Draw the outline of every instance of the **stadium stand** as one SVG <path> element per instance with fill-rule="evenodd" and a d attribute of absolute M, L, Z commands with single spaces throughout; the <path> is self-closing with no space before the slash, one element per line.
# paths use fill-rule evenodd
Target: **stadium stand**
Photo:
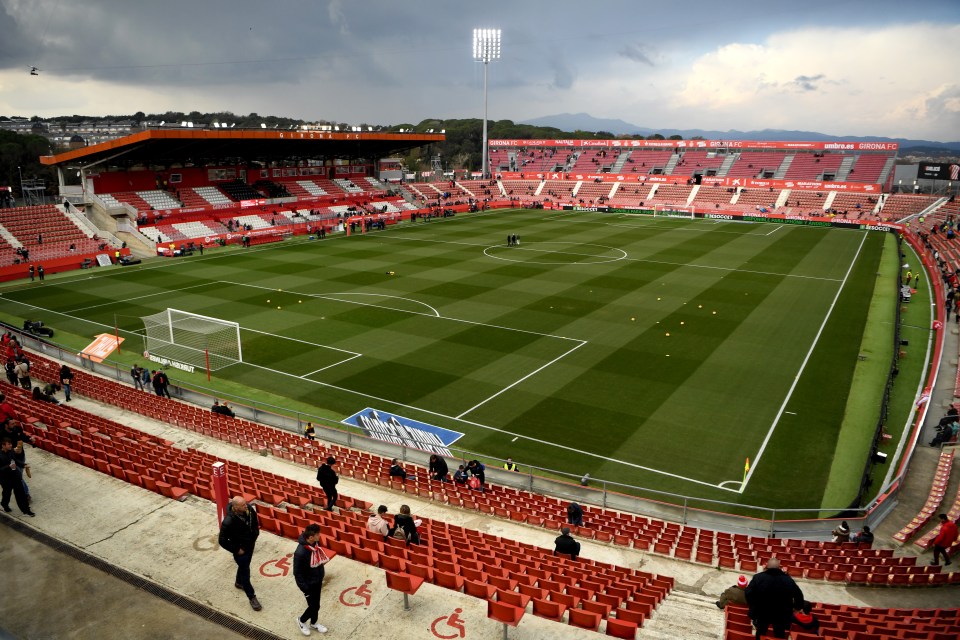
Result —
<path fill-rule="evenodd" d="M 895 221 L 917 214 L 921 212 L 937 202 L 940 198 L 931 196 L 904 194 L 893 194 L 886 197 L 881 210 L 884 219 Z"/>
<path fill-rule="evenodd" d="M 675 166 L 672 172 L 673 175 L 716 175 L 726 156 L 720 155 L 714 152 L 698 150 L 690 150 L 682 153 L 680 159 Z"/>
<path fill-rule="evenodd" d="M 838 154 L 825 154 L 795 153 L 784 178 L 788 180 L 831 180 L 835 178 L 844 159 L 851 156 L 845 156 Z"/>
<path fill-rule="evenodd" d="M 954 458 L 954 450 L 946 450 L 941 452 L 937 467 L 927 500 L 919 513 L 905 526 L 892 537 L 901 544 L 905 543 L 929 522 L 933 516 L 937 513 L 946 491 Z"/>
<path fill-rule="evenodd" d="M 874 640 L 880 638 L 926 640 L 947 640 L 955 638 L 960 634 L 960 609 L 895 609 L 814 603 L 813 614 L 820 624 L 820 635 L 801 633 L 795 626 L 790 636 L 795 640 L 804 640 L 817 637 L 840 638 L 847 640 Z M 725 607 L 725 640 L 749 640 L 755 637 L 746 607 L 736 604 Z"/>
<path fill-rule="evenodd" d="M 772 178 L 777 171 L 786 156 L 781 152 L 762 152 L 742 151 L 726 174 L 726 177 L 738 178 Z"/>
<path fill-rule="evenodd" d="M 687 185 L 660 184 L 655 191 L 649 198 L 651 202 L 681 205 L 687 206 L 693 186 Z"/>
<path fill-rule="evenodd" d="M 0 225 L 15 242 L 11 243 L 8 238 L 3 237 L 3 243 L 0 247 L 0 264 L 13 264 L 18 258 L 16 252 L 18 248 L 28 249 L 30 261 L 35 262 L 77 255 L 94 251 L 98 248 L 99 242 L 84 231 L 63 211 L 55 205 L 40 205 L 35 206 L 0 209 Z"/>
<path fill-rule="evenodd" d="M 895 556 L 893 549 L 874 549 L 864 544 L 770 538 L 717 532 L 584 504 L 585 527 L 573 527 L 575 537 L 632 548 L 667 557 L 743 572 L 755 571 L 771 557 L 777 556 L 785 569 L 806 579 L 859 584 L 913 586 L 960 584 L 960 572 L 945 573 L 940 566 L 918 566 L 916 555 Z M 228 418 L 194 406 L 142 393 L 131 393 L 128 387 L 78 370 L 74 382 L 74 392 L 123 409 L 257 451 L 265 451 L 298 464 L 316 467 L 328 453 L 296 434 L 236 418 Z M 425 472 L 404 484 L 389 475 L 390 459 L 360 451 L 332 445 L 343 475 L 462 508 L 554 531 L 566 525 L 566 503 L 559 499 L 490 483 L 482 494 L 463 486 L 430 480 Z M 37 379 L 56 381 L 60 366 L 41 356 L 33 356 L 33 373 Z M 954 508 L 960 513 L 960 500 Z"/>
<path fill-rule="evenodd" d="M 596 629 L 602 620 L 619 618 L 619 612 L 635 610 L 649 615 L 674 587 L 672 578 L 582 558 L 574 560 L 554 555 L 550 550 L 422 517 L 421 544 L 415 546 L 369 533 L 365 527 L 366 516 L 350 509 L 370 510 L 371 504 L 341 494 L 336 513 L 312 507 L 324 503 L 318 488 L 233 462 L 226 468 L 229 493 L 260 503 L 261 528 L 294 540 L 307 523 L 322 525 L 321 545 L 337 554 L 381 568 L 393 566 L 458 591 L 470 580 L 474 585 L 463 592 L 486 599 L 495 594 L 497 599 L 525 609 L 534 594 L 545 600 L 567 604 L 570 612 L 590 612 Z M 189 493 L 208 500 L 213 500 L 211 465 L 217 458 L 194 449 L 180 450 L 162 438 L 150 436 L 132 428 L 71 407 L 34 401 L 23 389 L 10 392 L 26 416 L 26 421 L 39 446 L 57 455 L 176 500 Z M 328 455 L 336 455 L 346 465 L 352 452 L 343 448 L 318 446 L 308 462 L 313 465 Z M 218 420 L 233 420 L 207 411 Z M 535 591 L 519 592 L 520 584 Z"/>

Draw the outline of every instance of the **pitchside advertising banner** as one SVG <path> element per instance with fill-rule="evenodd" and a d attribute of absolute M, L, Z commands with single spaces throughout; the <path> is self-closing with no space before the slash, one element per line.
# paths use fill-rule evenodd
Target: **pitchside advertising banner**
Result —
<path fill-rule="evenodd" d="M 449 457 L 454 457 L 448 447 L 461 438 L 464 434 L 368 407 L 343 420 L 342 423 L 359 428 L 368 436 L 384 441 L 411 447 Z"/>
<path fill-rule="evenodd" d="M 889 152 L 898 151 L 900 144 L 893 142 L 862 142 L 844 141 L 818 142 L 782 141 L 700 140 L 589 140 L 567 139 L 537 140 L 503 139 L 489 140 L 490 147 L 581 147 L 626 148 L 693 149 L 718 149 L 723 148 L 769 150 L 853 151 L 884 151 Z"/>
<path fill-rule="evenodd" d="M 694 212 L 693 217 L 699 219 L 737 221 L 735 222 L 763 222 L 809 226 L 848 228 L 872 231 L 900 231 L 904 228 L 901 225 L 859 220 L 854 220 L 832 217 L 810 217 L 754 212 L 712 212 Z M 635 207 L 611 207 L 607 206 L 585 207 L 570 205 L 562 205 L 561 210 L 596 212 L 625 213 L 640 215 L 655 215 L 659 217 L 675 217 L 690 218 L 689 211 L 654 210 Z"/>
<path fill-rule="evenodd" d="M 760 179 L 705 176 L 701 179 L 704 186 L 735 187 L 758 189 L 786 189 L 829 190 L 862 193 L 879 193 L 882 185 L 848 182 L 832 181 Z M 687 184 L 692 182 L 691 176 L 685 175 L 610 174 L 564 173 L 558 172 L 536 173 L 500 172 L 500 177 L 504 180 L 565 180 L 588 181 L 598 183 L 608 183 L 621 182 L 627 184 L 638 183 L 642 185 L 665 184 Z"/>
<path fill-rule="evenodd" d="M 925 163 L 919 163 L 918 170 L 918 179 L 942 180 L 949 181 L 956 181 L 960 180 L 960 164 L 954 163 Z"/>

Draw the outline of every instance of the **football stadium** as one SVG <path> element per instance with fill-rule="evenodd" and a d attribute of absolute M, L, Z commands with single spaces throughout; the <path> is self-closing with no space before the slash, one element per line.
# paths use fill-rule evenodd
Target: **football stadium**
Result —
<path fill-rule="evenodd" d="M 958 158 L 924 159 L 893 138 L 651 136 L 562 131 L 519 137 L 488 136 L 487 73 L 500 64 L 500 29 L 473 30 L 474 62 L 482 63 L 484 115 L 478 153 L 453 166 L 436 152 L 456 135 L 439 126 L 240 125 L 217 118 L 172 122 L 150 120 L 105 139 L 53 148 L 34 159 L 57 183 L 22 177 L 0 204 L 0 319 L 4 333 L 2 541 L 16 576 L 2 609 L 36 614 L 0 614 L 0 631 L 12 637 L 355 637 L 398 625 L 412 638 L 772 638 L 956 638 L 960 632 L 960 575 L 949 562 L 959 551 L 960 473 L 954 464 L 960 411 Z M 404 158 L 431 158 L 415 171 Z"/>

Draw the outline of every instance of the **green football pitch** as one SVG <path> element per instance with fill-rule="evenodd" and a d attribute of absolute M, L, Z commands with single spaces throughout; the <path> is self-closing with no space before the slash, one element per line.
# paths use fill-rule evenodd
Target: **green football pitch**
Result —
<path fill-rule="evenodd" d="M 215 252 L 179 260 L 159 260 L 137 267 L 108 269 L 4 289 L 0 305 L 10 314 L 16 302 L 28 304 L 33 316 L 86 342 L 117 324 L 135 351 L 142 350 L 140 318 L 170 307 L 239 323 L 244 362 L 215 371 L 213 379 L 249 387 L 249 398 L 266 391 L 344 418 L 368 406 L 463 433 L 455 447 L 565 472 L 699 497 L 765 506 L 820 506 L 835 461 L 834 454 L 883 252 L 894 244 L 890 234 L 796 226 L 661 218 L 606 213 L 509 210 L 393 226 L 386 231 Z M 507 246 L 507 235 L 519 234 L 520 246 Z M 862 471 L 865 453 L 848 462 Z M 746 458 L 752 467 L 743 483 Z"/>

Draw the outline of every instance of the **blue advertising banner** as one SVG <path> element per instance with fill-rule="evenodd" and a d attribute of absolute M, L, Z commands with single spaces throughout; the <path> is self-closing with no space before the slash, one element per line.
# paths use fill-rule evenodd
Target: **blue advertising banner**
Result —
<path fill-rule="evenodd" d="M 416 448 L 449 457 L 453 457 L 448 447 L 462 437 L 463 433 L 428 424 L 368 407 L 343 420 L 342 423 L 360 428 L 367 436 L 394 443 Z"/>

